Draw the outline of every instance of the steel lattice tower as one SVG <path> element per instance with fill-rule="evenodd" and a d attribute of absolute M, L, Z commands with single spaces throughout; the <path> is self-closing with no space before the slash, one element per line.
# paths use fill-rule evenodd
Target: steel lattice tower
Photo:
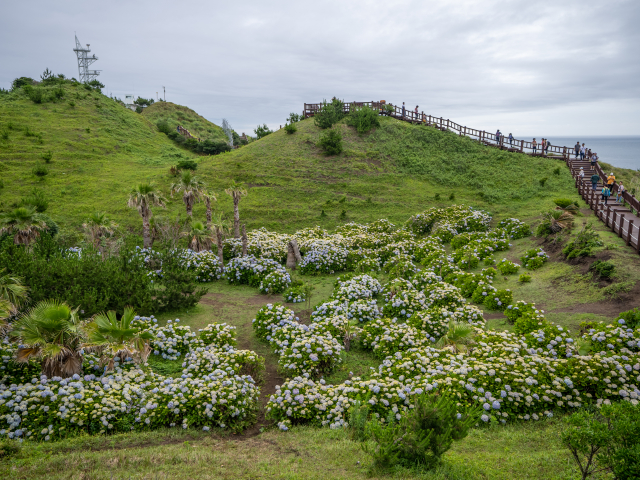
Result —
<path fill-rule="evenodd" d="M 101 71 L 95 70 L 89 70 L 89 66 L 99 59 L 94 55 L 89 58 L 88 53 L 91 51 L 88 43 L 84 49 L 75 35 L 76 48 L 73 49 L 77 56 L 79 73 L 79 82 L 84 83 L 89 82 L 99 75 Z"/>

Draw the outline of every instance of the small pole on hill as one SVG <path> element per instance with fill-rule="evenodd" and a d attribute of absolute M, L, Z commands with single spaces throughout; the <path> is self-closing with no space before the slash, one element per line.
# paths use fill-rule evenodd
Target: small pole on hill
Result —
<path fill-rule="evenodd" d="M 164 96 L 164 100 L 166 103 L 166 89 L 164 85 L 163 87 Z"/>

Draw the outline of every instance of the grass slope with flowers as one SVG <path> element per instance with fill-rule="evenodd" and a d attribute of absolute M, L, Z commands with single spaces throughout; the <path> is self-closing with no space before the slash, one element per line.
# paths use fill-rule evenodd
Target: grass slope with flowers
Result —
<path fill-rule="evenodd" d="M 370 458 L 344 430 L 318 429 L 294 424 L 335 424 L 345 420 L 345 407 L 359 395 L 371 395 L 378 413 L 395 408 L 401 414 L 408 396 L 420 389 L 443 389 L 463 402 L 479 403 L 478 384 L 487 394 L 487 422 L 449 452 L 444 467 L 428 473 L 399 469 L 397 478 L 570 478 L 576 471 L 559 443 L 559 415 L 580 403 L 636 395 L 629 383 L 609 389 L 605 378 L 622 375 L 631 383 L 635 346 L 604 343 L 613 328 L 600 326 L 588 336 L 606 354 L 584 361 L 599 374 L 582 377 L 567 339 L 580 340 L 579 324 L 586 320 L 616 321 L 620 309 L 593 277 L 555 255 L 524 285 L 514 275 L 498 275 L 491 284 L 507 296 L 483 306 L 464 281 L 489 283 L 481 264 L 476 265 L 462 242 L 452 242 L 446 228 L 427 238 L 405 233 L 378 221 L 367 227 L 341 227 L 339 237 L 314 229 L 298 232 L 306 262 L 294 277 L 314 287 L 313 301 L 325 306 L 314 317 L 298 303 L 282 310 L 283 334 L 308 340 L 309 331 L 294 318 L 300 316 L 316 342 L 333 346 L 324 362 L 306 356 L 302 362 L 283 340 L 252 332 L 252 318 L 263 319 L 265 327 L 274 324 L 266 304 L 284 300 L 278 291 L 287 286 L 287 273 L 262 260 L 254 264 L 238 259 L 226 264 L 239 280 L 209 282 L 210 293 L 197 307 L 153 320 L 140 319 L 156 336 L 155 351 L 146 367 L 126 365 L 105 380 L 94 367 L 98 359 L 85 355 L 87 377 L 29 387 L 16 405 L 16 390 L 4 397 L 4 408 L 13 398 L 11 423 L 15 423 L 15 408 L 28 397 L 39 408 L 56 401 L 57 414 L 38 413 L 36 436 L 61 439 L 49 444 L 29 444 L 0 466 L 10 477 L 68 478 L 71 465 L 81 477 L 135 476 L 188 474 L 192 478 L 211 476 L 210 461 L 218 478 L 316 478 L 365 477 Z M 250 232 L 250 252 L 281 262 L 289 232 L 316 224 L 332 228 L 352 218 L 364 223 L 386 216 L 402 224 L 412 212 L 463 201 L 492 210 L 496 220 L 518 215 L 529 221 L 556 196 L 577 197 L 565 171 L 553 172 L 560 163 L 490 150 L 453 135 L 384 118 L 381 128 L 362 137 L 341 123 L 348 149 L 338 157 L 324 157 L 314 144 L 320 133 L 309 119 L 300 123 L 294 136 L 278 132 L 233 153 L 200 159 L 198 174 L 220 190 L 231 177 L 249 183 L 250 195 L 241 202 L 241 214 L 250 226 L 277 226 L 279 233 Z M 482 321 L 496 334 L 478 332 L 487 347 L 479 349 L 479 358 L 459 358 L 433 349 L 431 339 L 441 335 L 451 313 L 460 309 L 463 318 L 478 308 L 491 311 Z M 599 248 L 617 265 L 617 283 L 633 289 L 638 280 L 638 262 L 617 237 L 595 224 L 604 244 Z M 401 329 L 377 317 L 408 315 L 374 281 L 360 277 L 335 285 L 343 252 L 351 256 L 348 268 L 372 269 L 380 286 L 392 284 L 415 313 Z M 290 413 L 279 401 L 293 403 L 284 390 L 261 392 L 262 406 L 247 370 L 259 381 L 263 364 L 250 350 L 265 358 L 266 374 L 283 386 L 287 377 L 304 401 Z M 236 443 L 226 432 L 232 424 L 243 429 L 261 410 L 290 432 L 271 431 Z M 523 336 L 516 319 L 505 317 L 501 309 L 520 300 L 545 307 L 546 321 L 534 314 L 534 329 Z M 457 388 L 449 382 L 471 368 L 501 371 L 515 382 L 523 380 L 522 390 L 500 390 L 493 375 Z M 54 218 L 71 229 L 81 223 L 81 212 L 98 205 L 94 196 L 64 214 L 65 201 L 50 210 Z M 363 340 L 346 353 L 340 336 L 347 323 L 339 305 L 347 300 L 349 316 L 364 319 L 351 327 Z M 515 262 L 540 242 L 528 237 L 514 240 L 510 249 L 487 255 L 499 262 L 503 256 Z M 537 344 L 541 335 L 561 337 L 560 347 L 530 355 L 523 353 Z M 22 146 L 26 159 L 45 143 L 26 144 L 12 128 L 9 143 L 14 154 Z M 166 165 L 150 165 L 150 176 L 161 185 L 170 184 Z M 133 226 L 139 221 L 134 213 L 123 208 L 112 213 L 123 225 Z M 150 137 L 184 159 L 193 157 L 168 143 L 156 131 Z M 428 275 L 416 283 L 415 268 L 439 268 L 440 281 Z M 237 400 L 239 395 L 246 404 L 234 404 L 238 412 L 220 409 L 219 398 Z M 198 262 L 204 272 L 218 272 L 215 257 Z M 242 276 L 257 264 L 267 267 L 260 279 Z M 57 184 L 48 177 L 35 185 L 51 195 Z M 420 363 L 429 375 L 403 364 L 403 355 Z M 551 382 L 553 408 L 549 410 L 542 382 Z M 92 186 L 90 176 L 76 170 L 77 185 Z M 127 152 L 113 161 L 123 169 L 134 157 Z M 213 321 L 236 327 L 237 341 L 226 327 L 205 328 Z M 30 170 L 10 160 L 11 172 L 19 175 Z M 228 241 L 228 257 L 237 256 L 238 242 Z M 453 260 L 448 279 L 442 261 L 449 254 Z M 132 427 L 138 432 L 101 436 L 101 431 L 126 431 Z M 43 106 L 12 98 L 26 110 Z M 586 396 L 567 399 L 572 385 Z M 374 338 L 384 332 L 391 335 L 382 347 Z M 504 244 L 497 230 L 487 245 Z M 89 112 L 102 99 L 85 98 Z M 385 406 L 376 387 L 393 398 Z M 407 338 L 421 349 L 407 353 Z M 413 286 L 394 280 L 397 276 L 413 279 Z M 363 237 L 373 244 L 363 255 Z M 528 363 L 531 359 L 540 365 L 533 374 Z M 182 207 L 176 200 L 169 210 L 177 213 Z M 513 421 L 499 425 L 503 412 Z M 628 335 L 618 326 L 613 338 Z M 79 415 L 93 418 L 79 426 Z M 323 274 L 308 276 L 318 265 Z M 125 189 L 111 197 L 127 198 Z M 509 357 L 492 355 L 503 348 Z M 225 210 L 231 206 L 224 198 L 220 203 Z M 129 168 L 125 173 L 135 176 L 138 169 Z M 380 364 L 387 352 L 395 355 Z M 16 121 L 30 122 L 26 114 Z M 545 189 L 538 181 L 546 175 Z M 607 308 L 594 313 L 597 304 Z M 445 201 L 452 192 L 457 200 Z"/>

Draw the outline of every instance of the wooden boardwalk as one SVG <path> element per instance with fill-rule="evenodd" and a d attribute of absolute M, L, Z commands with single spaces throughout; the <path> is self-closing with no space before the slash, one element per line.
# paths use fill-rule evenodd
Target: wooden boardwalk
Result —
<path fill-rule="evenodd" d="M 507 138 L 503 135 L 497 136 L 495 134 L 461 125 L 450 120 L 407 109 L 403 111 L 402 107 L 390 105 L 382 101 L 344 103 L 344 112 L 348 113 L 351 109 L 366 106 L 378 110 L 381 114 L 414 124 L 421 124 L 433 126 L 443 131 L 451 131 L 474 139 L 488 146 L 516 153 L 564 160 L 575 180 L 575 184 L 580 194 L 594 212 L 597 218 L 625 241 L 627 245 L 640 254 L 640 202 L 636 197 L 625 191 L 620 202 L 615 201 L 619 186 L 613 184 L 612 193 L 606 206 L 601 201 L 601 191 L 607 176 L 597 162 L 595 166 L 595 171 L 601 179 L 594 192 L 591 182 L 592 169 L 589 161 L 575 159 L 574 147 L 549 145 L 542 153 L 540 142 L 535 147 L 533 142 Z M 304 118 L 311 117 L 322 108 L 323 103 L 308 104 L 304 103 Z M 584 179 L 580 179 L 579 172 L 581 166 L 585 172 Z"/>

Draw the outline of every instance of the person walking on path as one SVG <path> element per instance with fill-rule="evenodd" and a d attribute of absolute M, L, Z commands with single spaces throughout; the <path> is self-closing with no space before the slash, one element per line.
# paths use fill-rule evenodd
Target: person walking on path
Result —
<path fill-rule="evenodd" d="M 512 134 L 510 133 L 508 138 L 509 140 L 510 145 L 512 148 L 514 138 Z"/>
<path fill-rule="evenodd" d="M 496 144 L 498 145 L 500 144 L 500 140 L 501 134 L 500 130 L 498 129 L 496 133 Z"/>
<path fill-rule="evenodd" d="M 574 148 L 575 152 L 575 159 L 577 159 L 580 152 L 580 144 L 581 143 L 577 142 Z"/>
<path fill-rule="evenodd" d="M 537 148 L 537 143 L 535 137 L 532 142 L 533 153 L 535 156 Z"/>
<path fill-rule="evenodd" d="M 599 174 L 598 176 L 597 173 L 594 173 L 591 177 L 591 181 L 593 189 L 593 191 L 596 191 L 597 189 L 597 185 L 600 180 Z"/>
<path fill-rule="evenodd" d="M 612 188 L 615 183 L 615 176 L 613 172 L 611 172 L 611 173 L 607 178 L 607 185 L 610 187 L 608 188 Z"/>
<path fill-rule="evenodd" d="M 546 142 L 544 138 L 542 138 L 541 141 L 541 154 L 544 155 L 545 151 Z"/>
<path fill-rule="evenodd" d="M 623 204 L 623 194 L 625 190 L 625 189 L 622 183 L 619 183 L 618 186 L 616 201 L 619 203 Z"/>
<path fill-rule="evenodd" d="M 545 143 L 545 154 L 548 154 L 548 150 L 551 145 L 548 139 L 547 139 Z"/>
<path fill-rule="evenodd" d="M 597 153 L 595 151 L 591 156 L 591 164 L 592 170 L 595 170 L 595 166 L 598 159 Z"/>
<path fill-rule="evenodd" d="M 580 149 L 580 155 L 582 161 L 583 159 L 584 161 L 586 152 L 585 145 L 585 144 L 583 143 Z"/>
<path fill-rule="evenodd" d="M 611 191 L 607 185 L 604 185 L 602 191 L 602 204 L 607 205 L 608 198 L 610 197 L 611 193 Z"/>
<path fill-rule="evenodd" d="M 405 106 L 405 102 L 403 102 L 402 107 L 402 119 L 406 118 L 405 117 L 406 111 Z"/>
<path fill-rule="evenodd" d="M 579 175 L 580 177 L 580 183 L 582 183 L 584 179 L 585 174 L 583 168 L 584 167 L 580 167 Z"/>
<path fill-rule="evenodd" d="M 415 113 L 415 119 L 417 122 L 418 118 L 418 110 L 419 106 L 417 104 L 414 111 Z"/>

